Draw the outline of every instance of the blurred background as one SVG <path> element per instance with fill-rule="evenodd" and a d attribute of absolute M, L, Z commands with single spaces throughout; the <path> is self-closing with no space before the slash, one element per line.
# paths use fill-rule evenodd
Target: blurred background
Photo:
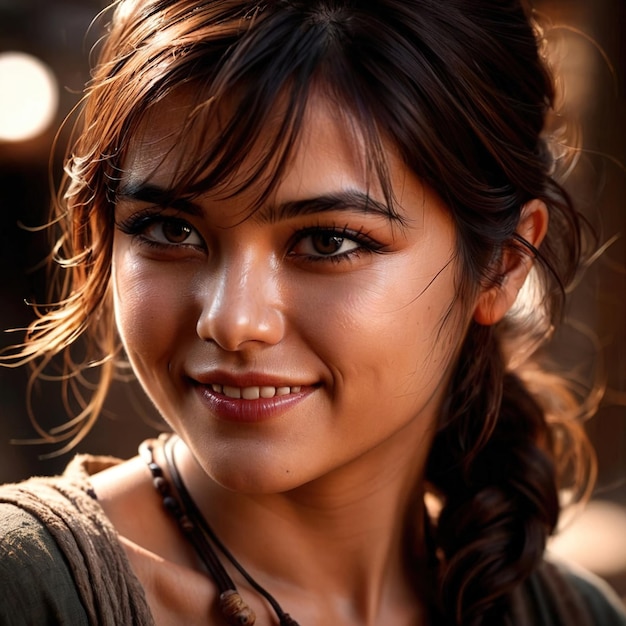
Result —
<path fill-rule="evenodd" d="M 558 64 L 566 114 L 579 118 L 585 150 L 568 187 L 604 242 L 612 242 L 574 292 L 564 332 L 557 337 L 552 357 L 571 371 L 583 386 L 607 382 L 600 412 L 585 425 L 598 452 L 599 474 L 596 489 L 588 507 L 565 514 L 563 528 L 550 547 L 556 553 L 578 562 L 608 580 L 626 603 L 626 243 L 626 79 L 626 45 L 622 30 L 626 19 L 625 0 L 540 0 L 534 5 L 551 26 L 548 34 Z M 89 74 L 89 52 L 101 32 L 88 26 L 105 5 L 105 0 L 0 0 L 0 329 L 23 328 L 33 317 L 27 302 L 45 302 L 45 272 L 40 268 L 47 253 L 46 233 L 31 230 L 47 220 L 52 183 L 58 180 L 67 132 L 60 132 L 59 149 L 51 148 L 62 120 L 78 101 Z M 33 474 L 57 474 L 77 450 L 128 457 L 134 454 L 140 441 L 161 429 L 160 421 L 133 382 L 116 383 L 102 418 L 75 451 L 50 458 L 40 458 L 55 450 L 49 446 L 16 444 L 11 442 L 36 436 L 29 422 L 26 400 L 27 370 L 0 369 L 0 482 L 19 480 Z M 62 424 L 67 416 L 57 383 L 40 383 L 33 397 L 33 411 L 47 428 Z M 0 336 L 0 348 L 20 340 L 21 333 L 5 333 Z"/>

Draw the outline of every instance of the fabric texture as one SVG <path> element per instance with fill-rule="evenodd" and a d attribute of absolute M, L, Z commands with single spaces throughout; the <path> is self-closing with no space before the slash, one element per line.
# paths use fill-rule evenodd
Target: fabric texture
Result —
<path fill-rule="evenodd" d="M 626 626 L 626 613 L 618 597 L 606 582 L 593 575 L 574 566 L 545 560 L 537 571 L 513 596 L 511 622 L 515 626 Z"/>
<path fill-rule="evenodd" d="M 83 455 L 74 459 L 62 477 L 31 479 L 20 484 L 0 486 L 0 626 L 49 626 L 155 626 L 142 586 L 133 572 L 116 532 L 97 501 L 89 483 L 89 476 L 120 461 L 107 457 L 92 457 Z M 509 623 L 515 626 L 626 626 L 626 614 L 617 597 L 606 584 L 592 576 L 561 565 L 546 562 L 514 595 Z"/>
<path fill-rule="evenodd" d="M 7 485 L 0 488 L 1 537 L 0 548 L 0 624 L 7 625 L 45 624 L 123 626 L 129 625 L 150 626 L 154 624 L 142 587 L 132 570 L 114 529 L 91 491 L 88 476 L 116 462 L 109 458 L 84 456 L 75 458 L 61 478 L 35 478 L 16 485 Z"/>

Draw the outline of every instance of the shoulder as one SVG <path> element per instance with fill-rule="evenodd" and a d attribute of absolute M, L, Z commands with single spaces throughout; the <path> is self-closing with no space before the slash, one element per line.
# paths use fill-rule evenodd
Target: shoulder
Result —
<path fill-rule="evenodd" d="M 32 478 L 22 483 L 0 486 L 0 604 L 0 623 L 9 625 L 36 624 L 142 624 L 153 624 L 143 590 L 129 563 L 116 530 L 98 501 L 89 478 L 90 466 L 80 462 L 80 467 L 70 467 L 63 477 Z"/>
<path fill-rule="evenodd" d="M 15 626 L 22 624 L 49 623 L 52 616 L 57 624 L 88 624 L 87 617 L 68 566 L 54 539 L 44 524 L 32 515 L 14 504 L 0 503 L 0 623 Z"/>
<path fill-rule="evenodd" d="M 608 584 L 594 575 L 576 566 L 561 562 L 545 561 L 541 566 L 528 580 L 514 602 L 516 617 L 515 622 L 521 624 L 530 623 L 543 626 L 561 625 L 566 626 L 626 626 L 626 613 L 623 605 Z"/>
<path fill-rule="evenodd" d="M 579 567 L 560 563 L 555 565 L 569 586 L 577 593 L 584 603 L 595 621 L 592 623 L 604 626 L 626 626 L 626 609 L 613 589 L 601 578 Z"/>

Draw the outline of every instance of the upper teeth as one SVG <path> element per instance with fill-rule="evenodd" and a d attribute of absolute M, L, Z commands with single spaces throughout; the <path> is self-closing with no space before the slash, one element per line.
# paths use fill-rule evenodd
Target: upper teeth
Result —
<path fill-rule="evenodd" d="M 253 400 L 261 398 L 268 399 L 277 396 L 281 396 L 288 395 L 292 393 L 298 393 L 302 390 L 300 386 L 288 387 L 276 387 L 268 386 L 256 387 L 258 386 L 241 388 L 224 385 L 212 384 L 212 390 L 231 398 Z"/>

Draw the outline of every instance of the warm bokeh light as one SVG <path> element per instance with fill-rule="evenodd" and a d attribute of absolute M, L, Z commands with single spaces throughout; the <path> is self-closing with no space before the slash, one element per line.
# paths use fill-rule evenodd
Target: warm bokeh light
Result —
<path fill-rule="evenodd" d="M 51 70 L 37 58 L 21 52 L 5 52 L 0 54 L 0 141 L 18 142 L 34 138 L 45 130 L 54 119 L 57 109 L 59 96 L 57 82 Z"/>
<path fill-rule="evenodd" d="M 626 509 L 618 504 L 600 500 L 595 500 L 588 503 L 584 509 L 572 520 L 563 527 L 550 542 L 550 551 L 558 557 L 575 562 L 598 575 L 608 577 L 618 575 L 626 570 Z"/>

